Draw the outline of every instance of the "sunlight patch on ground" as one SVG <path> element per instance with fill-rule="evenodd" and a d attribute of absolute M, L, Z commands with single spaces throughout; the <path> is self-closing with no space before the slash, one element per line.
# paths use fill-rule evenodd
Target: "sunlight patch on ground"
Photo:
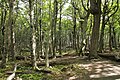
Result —
<path fill-rule="evenodd" d="M 81 66 L 85 68 L 85 69 L 89 71 L 89 77 L 92 78 L 99 78 L 104 77 L 115 76 L 120 75 L 120 65 L 116 65 L 112 63 L 109 61 L 95 61 L 97 62 L 92 62 L 89 64 L 82 64 L 78 65 Z M 120 80 L 120 79 L 116 79 L 116 80 Z"/>
<path fill-rule="evenodd" d="M 73 76 L 68 79 L 70 80 L 74 80 L 78 77 L 75 76 Z"/>

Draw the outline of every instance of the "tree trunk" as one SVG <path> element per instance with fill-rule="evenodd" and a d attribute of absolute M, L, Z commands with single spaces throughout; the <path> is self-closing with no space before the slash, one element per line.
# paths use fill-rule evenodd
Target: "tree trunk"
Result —
<path fill-rule="evenodd" d="M 36 37 L 35 32 L 36 34 L 35 28 L 33 27 L 32 40 L 32 47 L 33 51 L 32 49 L 33 53 L 32 51 L 34 59 L 33 62 L 34 69 L 35 69 L 36 63 Z"/>
<path fill-rule="evenodd" d="M 74 14 L 73 21 L 73 26 L 74 24 L 73 29 L 73 49 L 77 50 L 76 49 L 76 11 L 75 7 L 73 7 L 74 9 L 73 8 L 74 13 L 73 16 Z"/>
<path fill-rule="evenodd" d="M 60 18 L 59 23 L 59 53 L 62 57 L 61 46 L 62 43 L 61 42 L 61 33 L 62 29 L 61 26 L 61 22 L 62 16 L 61 18 L 62 13 L 61 15 L 62 9 L 62 2 L 60 2 L 60 16 L 59 20 Z"/>
<path fill-rule="evenodd" d="M 112 27 L 113 31 L 113 48 L 117 49 L 116 35 L 115 28 L 116 27 Z"/>
<path fill-rule="evenodd" d="M 99 52 L 102 52 L 104 48 L 104 31 L 106 23 L 105 22 L 106 11 L 107 5 L 107 0 L 105 0 L 103 7 L 103 11 L 102 20 L 102 25 L 100 37 L 99 46 Z"/>
<path fill-rule="evenodd" d="M 50 43 L 49 36 L 51 35 L 46 35 L 46 38 L 44 46 L 45 46 L 45 59 L 46 67 L 49 67 L 49 55 L 50 47 Z"/>
<path fill-rule="evenodd" d="M 120 47 L 120 40 L 119 39 L 120 37 L 118 33 L 117 38 L 117 43 L 118 45 L 116 46 Z"/>
<path fill-rule="evenodd" d="M 13 16 L 14 18 L 13 13 L 13 8 L 14 2 L 15 1 L 11 0 L 9 2 L 9 23 L 8 21 L 9 25 L 8 23 L 9 28 L 9 32 L 8 39 L 10 40 L 9 43 L 8 47 L 10 48 L 8 48 L 10 52 L 9 56 L 9 58 L 10 56 L 13 61 L 15 59 L 14 54 L 15 56 L 14 47 L 14 43 L 15 45 L 14 41 L 15 37 L 14 34 L 15 36 L 13 29 L 13 24 L 14 26 L 13 22 L 14 24 L 13 20 Z"/>
<path fill-rule="evenodd" d="M 35 26 L 33 26 L 32 12 L 33 5 L 33 1 L 31 0 L 29 0 L 29 13 L 30 21 L 31 35 L 31 44 L 30 42 L 31 46 L 31 61 L 34 68 L 35 70 L 36 64 L 36 37 L 35 32 L 36 34 Z"/>
<path fill-rule="evenodd" d="M 87 44 L 86 45 L 86 40 L 87 36 L 86 38 L 87 25 L 89 16 L 89 13 L 87 13 L 86 18 L 85 16 L 84 21 L 81 22 L 81 44 L 79 54 L 80 57 L 80 54 L 83 54 L 83 46 L 85 51 L 85 49 Z"/>
<path fill-rule="evenodd" d="M 51 26 L 52 24 L 51 29 L 51 33 L 52 43 L 52 47 L 53 57 L 56 58 L 56 41 L 57 43 L 56 34 L 56 28 L 57 20 L 58 8 L 58 4 L 57 0 L 54 0 L 54 9 L 52 18 L 52 22 Z"/>
<path fill-rule="evenodd" d="M 42 55 L 43 54 L 42 47 L 43 46 L 42 39 L 43 41 L 42 36 L 42 0 L 40 0 L 40 5 L 39 14 L 40 18 L 39 21 L 39 27 L 40 27 L 39 31 L 40 29 L 39 34 L 39 39 L 40 43 L 39 44 L 40 48 L 40 52 L 38 56 L 40 59 L 40 55 Z M 36 17 L 37 17 L 37 16 L 36 15 Z"/>
<path fill-rule="evenodd" d="M 90 4 L 91 4 L 90 8 L 92 15 L 93 13 L 94 21 L 92 31 L 92 33 L 90 45 L 90 53 L 89 58 L 98 58 L 97 49 L 98 49 L 98 45 L 99 33 L 100 24 L 101 10 L 101 0 L 97 0 L 97 3 L 96 0 L 90 0 Z"/>
<path fill-rule="evenodd" d="M 104 48 L 104 35 L 105 23 L 105 14 L 103 14 L 103 15 L 102 19 L 103 17 L 102 21 L 102 25 L 100 37 L 99 46 L 99 52 L 103 52 L 102 51 Z"/>
<path fill-rule="evenodd" d="M 1 52 L 2 56 L 2 61 L 0 65 L 0 67 L 4 68 L 6 64 L 7 60 L 6 61 L 7 56 L 6 47 L 6 41 L 5 37 L 6 39 L 5 34 L 6 36 L 5 31 L 5 24 L 6 20 L 7 10 L 2 7 L 1 8 L 1 20 L 2 34 L 2 38 L 3 36 L 2 41 L 2 54 Z M 4 1 L 2 0 L 2 4 L 4 5 Z"/>
<path fill-rule="evenodd" d="M 112 35 L 111 32 L 112 34 L 111 28 L 112 30 L 112 26 L 110 22 L 109 29 L 109 48 L 111 52 L 112 50 Z"/>

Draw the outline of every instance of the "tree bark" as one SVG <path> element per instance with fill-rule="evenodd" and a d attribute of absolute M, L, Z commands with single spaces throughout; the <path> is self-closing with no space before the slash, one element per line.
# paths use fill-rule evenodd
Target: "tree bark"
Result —
<path fill-rule="evenodd" d="M 116 36 L 115 27 L 114 26 L 112 27 L 113 33 L 113 48 L 117 49 L 117 47 Z"/>
<path fill-rule="evenodd" d="M 6 19 L 7 11 L 8 10 L 4 9 L 4 7 L 1 7 L 1 20 L 2 34 L 2 52 L 1 50 L 2 54 L 1 52 L 2 56 L 2 61 L 0 65 L 0 67 L 4 68 L 6 65 L 7 59 L 6 61 L 7 56 L 6 45 L 6 41 L 5 37 L 6 39 L 5 34 L 6 36 L 5 32 L 6 28 L 5 30 L 5 25 Z M 2 4 L 4 5 L 4 1 L 2 0 Z"/>
<path fill-rule="evenodd" d="M 109 48 L 111 52 L 112 50 L 112 33 L 111 35 L 112 31 L 111 28 L 112 30 L 112 26 L 110 22 L 109 29 Z"/>
<path fill-rule="evenodd" d="M 92 31 L 92 33 L 90 45 L 90 52 L 89 56 L 90 60 L 92 58 L 98 58 L 97 49 L 98 49 L 98 45 L 99 33 L 100 24 L 101 10 L 101 0 L 96 0 L 98 1 L 94 0 L 90 0 L 90 4 L 91 4 L 90 8 L 92 15 L 93 13 L 94 21 Z"/>
<path fill-rule="evenodd" d="M 56 56 L 56 41 L 57 43 L 56 36 L 56 27 L 57 21 L 58 7 L 58 1 L 56 0 L 54 0 L 54 9 L 52 19 L 51 29 L 51 33 L 52 45 L 52 49 L 54 59 Z"/>
<path fill-rule="evenodd" d="M 32 13 L 33 5 L 33 1 L 31 0 L 29 0 L 29 15 L 30 21 L 31 35 L 31 44 L 30 42 L 31 46 L 31 61 L 34 69 L 35 69 L 37 64 L 36 63 L 36 34 L 35 36 L 36 32 L 35 27 L 33 24 Z"/>
<path fill-rule="evenodd" d="M 59 54 L 62 56 L 61 48 L 62 44 L 61 36 L 62 26 L 61 28 L 61 23 L 62 15 L 61 17 L 62 13 L 61 15 L 62 9 L 62 2 L 60 2 L 60 12 L 59 25 Z"/>
<path fill-rule="evenodd" d="M 103 14 L 103 15 L 102 19 L 103 17 L 102 21 L 102 25 L 100 37 L 99 46 L 99 52 L 102 52 L 104 48 L 104 35 L 105 23 L 105 14 Z"/>
<path fill-rule="evenodd" d="M 83 47 L 85 47 L 84 50 L 85 50 L 87 44 L 86 43 L 87 36 L 86 38 L 87 25 L 89 16 L 89 14 L 88 12 L 84 19 L 85 20 L 81 22 L 81 44 L 79 54 L 80 57 L 80 54 L 83 54 L 83 49 L 82 51 Z"/>
<path fill-rule="evenodd" d="M 14 43 L 15 35 L 13 29 L 14 22 L 13 21 L 13 16 L 14 18 L 13 13 L 14 0 L 9 0 L 9 19 L 8 24 L 9 28 L 7 29 L 9 30 L 8 33 L 9 31 L 8 37 L 8 41 L 9 39 L 8 44 L 9 42 L 8 47 L 8 52 L 10 52 L 9 54 L 9 58 L 10 56 L 13 61 L 15 59 L 14 55 L 15 57 L 14 47 L 15 41 Z"/>
<path fill-rule="evenodd" d="M 76 51 L 76 10 L 73 4 L 73 50 L 74 48 Z M 75 2 L 73 2 L 74 5 Z"/>

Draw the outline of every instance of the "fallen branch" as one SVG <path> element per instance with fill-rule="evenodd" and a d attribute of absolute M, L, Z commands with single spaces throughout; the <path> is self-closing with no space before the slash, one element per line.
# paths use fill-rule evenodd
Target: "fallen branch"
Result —
<path fill-rule="evenodd" d="M 17 68 L 17 64 L 15 64 L 14 70 L 12 74 L 6 78 L 8 79 L 6 80 L 13 80 L 14 77 L 15 79 L 15 75 Z"/>

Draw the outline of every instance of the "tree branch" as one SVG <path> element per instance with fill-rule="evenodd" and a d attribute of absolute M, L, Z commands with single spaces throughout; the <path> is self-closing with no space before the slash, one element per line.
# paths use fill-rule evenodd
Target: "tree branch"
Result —
<path fill-rule="evenodd" d="M 83 1 L 84 0 L 81 0 L 83 8 L 84 8 L 84 10 L 88 12 L 90 10 L 86 8 L 85 7 Z"/>
<path fill-rule="evenodd" d="M 108 20 L 109 22 L 110 17 L 111 17 L 118 11 L 119 7 L 119 0 L 117 0 L 117 4 L 116 9 L 109 17 L 108 15 L 107 21 L 105 22 L 106 24 Z"/>

